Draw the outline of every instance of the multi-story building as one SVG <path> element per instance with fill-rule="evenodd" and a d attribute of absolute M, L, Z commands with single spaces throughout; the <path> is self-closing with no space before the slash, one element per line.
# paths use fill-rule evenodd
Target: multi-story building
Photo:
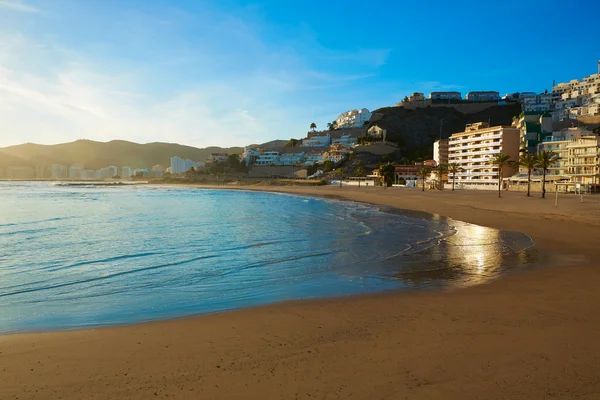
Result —
<path fill-rule="evenodd" d="M 367 108 L 363 108 L 359 110 L 356 109 L 345 112 L 339 115 L 335 121 L 337 128 L 341 128 L 362 127 L 365 123 L 369 121 L 371 117 L 371 113 Z"/>
<path fill-rule="evenodd" d="M 568 173 L 571 178 L 571 182 L 587 185 L 600 186 L 600 136 L 583 136 L 572 140 L 566 145 L 567 151 L 567 163 Z"/>
<path fill-rule="evenodd" d="M 314 133 L 309 133 L 308 137 L 302 141 L 301 147 L 318 147 L 329 146 L 331 143 L 331 137 L 328 133 L 324 132 L 316 132 Z"/>
<path fill-rule="evenodd" d="M 188 171 L 194 167 L 203 167 L 205 164 L 201 162 L 195 162 L 191 160 L 187 159 L 183 159 L 179 157 L 171 157 L 171 174 L 179 174 L 184 173 Z"/>
<path fill-rule="evenodd" d="M 535 154 L 537 151 L 537 147 L 538 143 L 548 136 L 552 136 L 552 118 L 549 113 L 529 112 L 524 112 L 518 117 L 513 118 L 513 122 L 512 126 L 518 128 L 520 131 L 520 152 L 524 153 Z"/>
<path fill-rule="evenodd" d="M 46 177 L 45 174 L 45 167 L 43 166 L 36 166 L 35 169 L 35 178 L 38 179 L 42 179 Z"/>
<path fill-rule="evenodd" d="M 96 179 L 96 171 L 94 170 L 83 170 L 82 173 L 82 179 L 85 180 L 92 180 Z"/>
<path fill-rule="evenodd" d="M 499 92 L 493 91 L 472 91 L 466 94 L 466 100 L 475 101 L 482 101 L 480 102 L 489 101 L 499 101 L 500 97 Z"/>
<path fill-rule="evenodd" d="M 349 155 L 349 151 L 348 147 L 340 143 L 336 143 L 331 145 L 329 149 L 326 153 L 322 154 L 322 157 L 327 160 L 337 163 L 345 159 Z"/>
<path fill-rule="evenodd" d="M 535 93 L 531 95 L 526 95 L 522 97 L 522 108 L 524 112 L 535 112 L 540 113 L 549 112 L 552 108 L 552 94 L 548 93 L 536 94 Z"/>
<path fill-rule="evenodd" d="M 425 96 L 424 93 L 416 92 L 414 92 L 409 98 L 409 102 L 422 102 L 425 100 Z"/>
<path fill-rule="evenodd" d="M 499 172 L 498 167 L 491 164 L 495 156 L 502 153 L 510 156 L 512 160 L 519 160 L 520 130 L 516 128 L 507 126 L 498 126 L 490 127 L 487 123 L 481 122 L 480 123 L 468 124 L 464 132 L 453 134 L 449 139 L 449 152 L 448 159 L 449 163 L 455 163 L 464 171 L 456 174 L 456 184 L 460 187 L 467 189 L 493 189 L 498 187 Z M 509 177 L 515 172 L 515 168 L 508 166 L 503 168 L 502 178 Z"/>
<path fill-rule="evenodd" d="M 344 134 L 346 135 L 342 135 L 338 138 L 332 138 L 331 143 L 333 144 L 341 144 L 345 146 L 350 147 L 354 146 L 357 142 L 357 138 L 348 134 Z"/>
<path fill-rule="evenodd" d="M 58 164 L 54 164 L 51 168 L 51 173 L 52 179 L 66 179 L 68 176 L 68 169 L 66 166 Z"/>
<path fill-rule="evenodd" d="M 125 178 L 130 178 L 132 175 L 132 171 L 131 167 L 127 166 L 123 166 L 121 169 L 121 177 L 127 179 Z"/>
<path fill-rule="evenodd" d="M 433 158 L 437 165 L 446 164 L 450 163 L 448 161 L 449 139 L 441 139 L 434 142 L 433 149 Z"/>
<path fill-rule="evenodd" d="M 567 119 L 574 119 L 578 117 L 587 117 L 600 115 L 600 61 L 598 61 L 598 73 L 586 77 L 581 81 L 576 79 L 553 86 L 552 95 L 554 110 L 553 116 L 555 121 L 561 121 Z"/>
<path fill-rule="evenodd" d="M 69 169 L 69 179 L 81 179 L 82 177 L 82 173 L 84 169 L 84 165 L 80 163 L 75 163 L 74 165 L 73 163 Z"/>
<path fill-rule="evenodd" d="M 462 96 L 460 92 L 450 91 L 446 92 L 431 92 L 428 97 L 429 99 L 434 100 L 462 100 Z"/>

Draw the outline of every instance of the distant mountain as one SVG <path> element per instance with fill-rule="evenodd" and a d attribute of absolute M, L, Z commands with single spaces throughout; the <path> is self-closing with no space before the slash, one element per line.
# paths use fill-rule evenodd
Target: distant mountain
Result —
<path fill-rule="evenodd" d="M 149 168 L 158 164 L 166 167 L 170 166 L 170 158 L 175 156 L 196 161 L 205 161 L 213 153 L 219 152 L 231 154 L 240 153 L 244 150 L 240 147 L 224 148 L 216 147 L 198 148 L 171 143 L 155 143 L 141 144 L 118 140 L 107 142 L 99 142 L 88 140 L 79 140 L 74 142 L 52 145 L 42 145 L 30 143 L 2 148 L 0 148 L 0 169 L 12 166 L 43 166 L 47 167 L 53 164 L 69 165 L 75 163 L 83 163 L 86 169 L 96 169 L 113 165 L 118 167 L 127 166 L 134 168 Z"/>

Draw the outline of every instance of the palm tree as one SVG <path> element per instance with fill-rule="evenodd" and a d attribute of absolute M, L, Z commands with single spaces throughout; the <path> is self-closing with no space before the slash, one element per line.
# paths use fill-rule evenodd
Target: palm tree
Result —
<path fill-rule="evenodd" d="M 439 189 L 443 191 L 443 175 L 448 173 L 448 165 L 444 164 L 439 164 L 435 169 L 438 176 L 438 181 Z"/>
<path fill-rule="evenodd" d="M 313 121 L 310 126 L 310 129 L 314 132 L 316 130 L 317 126 Z"/>
<path fill-rule="evenodd" d="M 452 174 L 452 191 L 454 191 L 455 185 L 455 180 L 456 174 L 462 172 L 463 170 L 459 165 L 455 163 L 452 163 L 448 165 L 448 173 L 451 174 Z"/>
<path fill-rule="evenodd" d="M 360 179 L 363 175 L 364 177 L 364 172 L 365 172 L 363 167 L 359 166 L 360 167 L 356 168 L 355 173 L 359 178 L 358 183 L 358 187 L 360 187 L 361 180 Z"/>
<path fill-rule="evenodd" d="M 422 179 L 422 191 L 425 191 L 425 182 L 426 178 L 430 173 L 430 169 L 426 167 L 423 167 L 418 171 L 419 175 Z"/>
<path fill-rule="evenodd" d="M 538 163 L 538 157 L 534 154 L 522 154 L 517 164 L 522 167 L 527 168 L 528 174 L 528 183 L 527 196 L 530 197 L 531 179 L 531 174 L 533 170 L 537 167 Z"/>
<path fill-rule="evenodd" d="M 542 198 L 545 198 L 545 194 L 546 192 L 545 188 L 546 178 L 546 174 L 551 166 L 557 163 L 560 159 L 559 155 L 552 151 L 547 151 L 545 150 L 540 152 L 537 156 L 537 166 L 542 169 L 543 173 L 542 184 Z"/>
<path fill-rule="evenodd" d="M 502 153 L 500 153 L 495 155 L 495 157 L 490 161 L 490 165 L 491 164 L 498 167 L 498 194 L 501 198 L 501 193 L 503 173 L 504 168 L 508 166 L 512 165 L 512 161 L 510 160 L 510 156 Z"/>

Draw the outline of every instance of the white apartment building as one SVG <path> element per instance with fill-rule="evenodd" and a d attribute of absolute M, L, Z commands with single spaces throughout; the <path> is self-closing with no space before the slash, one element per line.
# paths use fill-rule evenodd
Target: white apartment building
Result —
<path fill-rule="evenodd" d="M 472 189 L 498 189 L 498 167 L 491 164 L 492 158 L 501 153 L 509 155 L 513 161 L 519 159 L 519 144 L 520 132 L 517 128 L 505 126 L 489 127 L 487 123 L 481 122 L 467 125 L 464 132 L 454 134 L 449 138 L 448 163 L 456 163 L 463 171 L 456 175 L 456 183 L 459 188 Z M 516 170 L 511 167 L 504 167 L 502 177 L 510 177 Z"/>
<path fill-rule="evenodd" d="M 51 168 L 51 173 L 52 179 L 66 179 L 68 176 L 68 169 L 65 165 L 53 164 Z"/>
<path fill-rule="evenodd" d="M 77 164 L 72 164 L 70 168 L 69 169 L 69 179 L 82 179 L 82 173 L 84 169 L 84 165 L 79 163 Z"/>
<path fill-rule="evenodd" d="M 433 158 L 436 163 L 436 165 L 447 164 L 449 163 L 448 153 L 449 149 L 449 139 L 441 139 L 434 142 L 433 149 Z"/>
<path fill-rule="evenodd" d="M 96 171 L 94 170 L 83 170 L 82 173 L 82 179 L 85 180 L 92 180 L 96 179 Z"/>
<path fill-rule="evenodd" d="M 121 170 L 121 177 L 124 178 L 130 178 L 132 175 L 132 169 L 128 166 L 123 166 Z"/>
<path fill-rule="evenodd" d="M 544 93 L 540 94 L 525 95 L 522 99 L 522 108 L 524 112 L 537 112 L 541 113 L 550 111 L 552 108 L 552 93 Z"/>
<path fill-rule="evenodd" d="M 194 167 L 202 167 L 206 164 L 199 162 L 195 162 L 191 160 L 187 159 L 183 159 L 179 157 L 171 157 L 171 173 L 175 174 L 179 174 L 184 173 L 188 171 Z"/>
<path fill-rule="evenodd" d="M 493 91 L 472 91 L 466 94 L 466 100 L 475 101 L 499 101 L 500 97 L 499 92 Z"/>
<path fill-rule="evenodd" d="M 566 145 L 567 151 L 567 163 L 568 173 L 571 177 L 571 182 L 587 185 L 600 186 L 600 136 L 581 136 L 583 137 L 573 139 Z"/>
<path fill-rule="evenodd" d="M 598 61 L 598 73 L 586 77 L 580 81 L 576 79 L 553 86 L 552 95 L 555 110 L 553 116 L 555 121 L 561 121 L 567 119 L 574 119 L 578 117 L 587 117 L 600 115 L 600 61 Z"/>
<path fill-rule="evenodd" d="M 428 97 L 429 99 L 434 100 L 462 100 L 462 94 L 459 92 L 451 91 L 447 91 L 449 92 L 431 92 Z"/>
<path fill-rule="evenodd" d="M 339 115 L 335 121 L 338 128 L 363 127 L 364 123 L 369 121 L 371 117 L 371 113 L 367 108 L 363 108 L 359 110 L 356 109 L 345 112 Z"/>

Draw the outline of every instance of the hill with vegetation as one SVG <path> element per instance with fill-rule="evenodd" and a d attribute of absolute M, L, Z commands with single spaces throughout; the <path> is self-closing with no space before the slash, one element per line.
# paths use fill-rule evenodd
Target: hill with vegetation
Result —
<path fill-rule="evenodd" d="M 86 169 L 97 169 L 112 165 L 120 167 L 125 165 L 134 168 L 149 168 L 156 165 L 170 166 L 170 158 L 175 156 L 196 161 L 205 161 L 213 153 L 240 153 L 244 150 L 239 147 L 223 148 L 217 147 L 199 148 L 171 143 L 155 143 L 141 144 L 119 140 L 107 142 L 100 142 L 88 140 L 79 140 L 74 142 L 52 145 L 42 145 L 30 143 L 2 148 L 0 148 L 0 168 L 23 166 L 43 166 L 47 167 L 53 164 L 69 165 L 75 163 L 83 163 Z"/>
<path fill-rule="evenodd" d="M 502 125 L 511 125 L 513 117 L 521 114 L 521 106 L 517 103 L 504 105 L 496 105 L 475 113 L 465 114 L 452 107 L 428 107 L 413 109 L 408 109 L 404 107 L 386 107 L 373 111 L 373 115 L 367 129 L 374 125 L 387 130 L 387 140 L 398 144 L 400 154 L 412 161 L 432 158 L 433 142 L 440 138 L 448 138 L 451 134 L 464 131 L 465 124 L 483 121 L 490 122 L 491 126 Z"/>

